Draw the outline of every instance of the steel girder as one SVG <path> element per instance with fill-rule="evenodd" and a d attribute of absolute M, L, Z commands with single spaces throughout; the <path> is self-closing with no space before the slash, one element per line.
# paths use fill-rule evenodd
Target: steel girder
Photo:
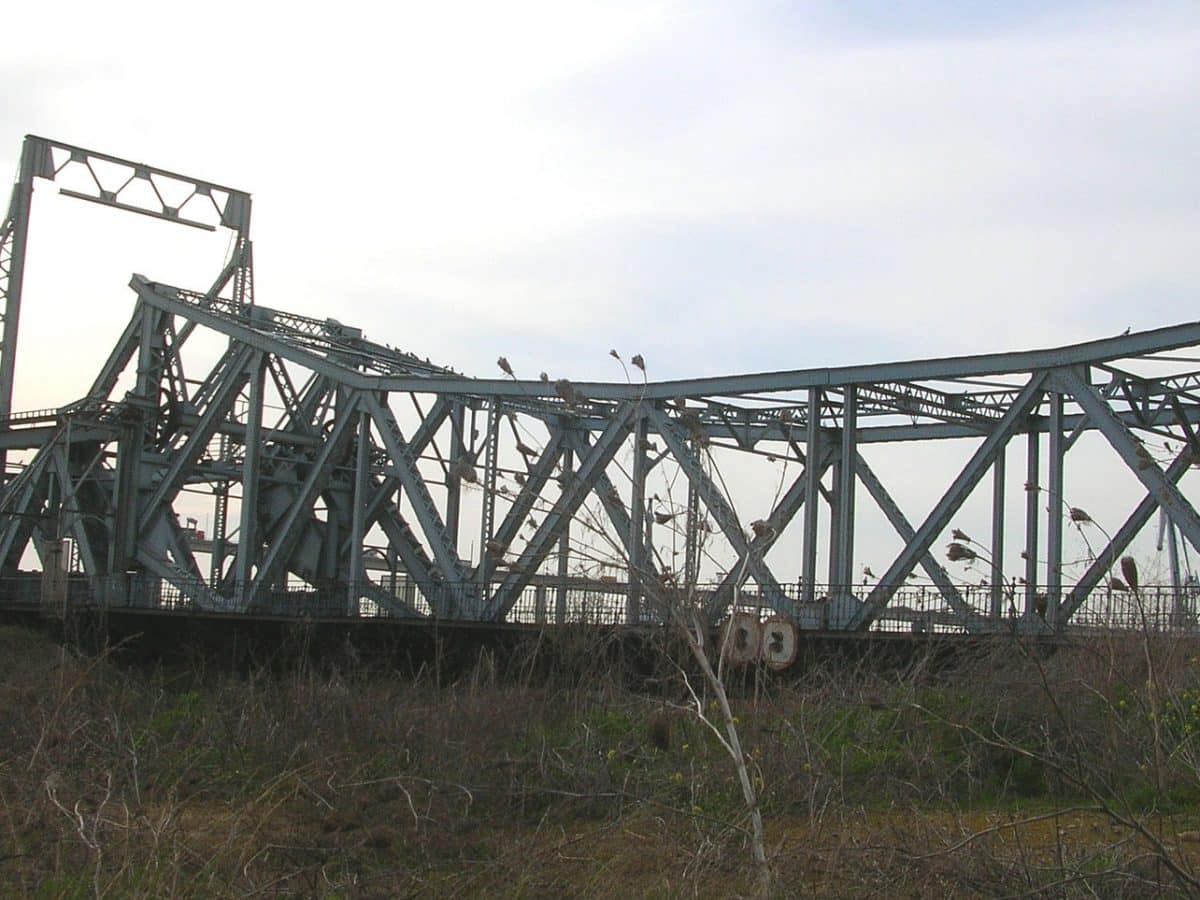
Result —
<path fill-rule="evenodd" d="M 930 516 L 916 529 L 859 451 L 862 427 L 847 430 L 839 417 L 860 414 L 871 392 L 819 390 L 801 416 L 782 417 L 773 430 L 744 431 L 733 444 L 722 441 L 731 431 L 704 418 L 696 404 L 611 404 L 604 418 L 561 399 L 522 403 L 477 392 L 438 393 L 408 442 L 381 377 L 361 388 L 361 370 L 348 377 L 333 329 L 323 335 L 309 325 L 294 342 L 272 313 L 265 326 L 251 323 L 262 315 L 211 304 L 192 320 L 179 291 L 136 279 L 140 306 L 96 384 L 107 387 L 136 354 L 134 333 L 170 336 L 151 344 L 155 384 L 142 384 L 139 428 L 119 426 L 127 400 L 95 395 L 66 415 L 93 442 L 98 431 L 118 445 L 139 438 L 136 495 L 136 561 L 185 592 L 196 604 L 246 610 L 291 578 L 346 584 L 347 597 L 375 597 L 378 606 L 389 606 L 363 567 L 364 545 L 373 529 L 426 600 L 425 611 L 443 617 L 502 618 L 510 613 L 589 496 L 599 504 L 614 540 L 615 554 L 630 570 L 630 598 L 663 582 L 656 561 L 663 549 L 645 540 L 649 512 L 643 496 L 648 460 L 634 465 L 634 479 L 611 465 L 634 441 L 664 445 L 653 466 L 678 469 L 718 527 L 729 563 L 723 583 L 708 602 L 710 615 L 719 616 L 736 598 L 732 588 L 742 570 L 758 585 L 767 606 L 792 615 L 806 598 L 789 596 L 763 556 L 807 502 L 839 501 L 827 524 L 840 606 L 816 620 L 825 626 L 863 628 L 886 616 L 891 594 L 915 566 L 924 570 L 963 629 L 991 628 L 999 603 L 973 607 L 930 551 L 965 498 L 1015 434 L 1052 433 L 1060 459 L 1079 433 L 1098 429 L 1130 461 L 1130 427 L 1191 442 L 1198 410 L 1185 390 L 1146 405 L 1159 388 L 1142 386 L 1137 393 L 1090 383 L 1073 367 L 1034 372 L 1001 416 L 969 429 L 985 442 Z M 832 489 L 802 473 L 751 533 L 733 512 L 735 500 L 703 466 L 697 446 L 761 453 L 770 446 L 789 459 L 817 452 L 819 476 L 835 471 Z M 242 488 L 234 579 L 199 590 L 196 561 L 177 535 L 179 516 L 173 508 L 182 487 L 211 482 L 218 476 Z M 484 569 L 464 558 L 448 526 L 450 447 L 455 442 L 471 469 L 482 451 L 500 482 L 521 474 L 515 494 L 491 477 L 472 489 L 500 508 L 487 545 L 495 560 Z M 851 596 L 855 529 L 852 485 L 861 484 L 906 545 L 876 587 L 863 597 Z M 234 343 L 187 401 L 189 411 L 164 428 L 169 406 L 147 400 L 178 383 L 190 331 L 175 322 L 218 323 Z M 544 444 L 514 458 L 493 427 L 482 443 L 446 427 L 455 409 L 486 415 L 493 409 L 535 423 L 547 434 Z M 33 477 L 64 479 L 61 462 L 13 482 L 9 493 L 23 513 L 54 492 Z M 267 388 L 286 414 L 275 429 L 263 429 L 261 409 Z M 91 514 L 111 518 L 114 534 L 126 529 L 118 490 L 109 508 Z M 806 517 L 805 545 L 815 547 L 826 541 L 820 517 Z M 228 467 L 205 454 L 220 435 L 234 446 Z M 1187 500 L 1178 492 L 1169 498 L 1171 518 L 1191 527 Z M 955 418 L 907 425 L 906 438 L 923 427 L 968 427 Z M 1076 590 L 1054 611 L 1066 622 L 1080 603 Z M 3 533 L 8 547 L 31 530 L 13 525 Z M 522 527 L 539 514 L 544 516 L 533 537 L 521 538 Z M 410 529 L 397 501 L 402 495 L 420 531 Z M 120 465 L 100 475 L 117 491 Z M 579 468 L 562 466 L 566 447 L 580 460 Z M 429 450 L 442 462 L 432 470 L 421 461 Z M 148 453 L 148 435 L 159 435 L 159 449 Z M 1061 538 L 1051 546 L 1051 557 L 1061 556 Z M 642 617 L 637 602 L 630 600 L 631 615 Z M 70 497 L 69 483 L 53 490 Z M 97 567 L 95 552 L 80 554 Z M 150 535 L 161 520 L 168 530 Z M 408 615 L 417 609 L 396 603 Z"/>
<path fill-rule="evenodd" d="M 921 569 L 940 601 L 927 621 L 972 632 L 1013 626 L 1003 617 L 1016 580 L 1005 577 L 1005 547 L 1025 547 L 1026 602 L 1020 628 L 1066 628 L 1156 508 L 1200 550 L 1200 519 L 1181 484 L 1200 452 L 1200 372 L 1190 370 L 1187 349 L 1200 345 L 1200 324 L 1192 323 L 1048 350 L 639 384 L 470 378 L 407 352 L 369 341 L 358 328 L 265 307 L 254 301 L 248 194 L 43 139 L 30 138 L 0 240 L 0 286 L 7 308 L 0 357 L 0 450 L 26 455 L 0 495 L 0 567 L 13 574 L 40 540 L 71 539 L 82 571 L 96 584 L 154 578 L 195 608 L 292 614 L 306 611 L 302 597 L 323 599 L 323 614 L 374 614 L 489 620 L 527 617 L 524 592 L 555 589 L 555 619 L 567 620 L 581 592 L 609 591 L 624 622 L 651 622 L 665 596 L 696 596 L 713 620 L 746 603 L 796 616 L 804 626 L 865 630 L 891 617 L 916 623 L 918 612 L 893 607 L 914 572 Z M 192 191 L 182 208 L 157 200 L 134 210 L 165 220 L 234 230 L 233 252 L 207 290 L 189 291 L 135 275 L 133 313 L 84 398 L 59 409 L 12 414 L 5 404 L 14 355 L 33 180 L 91 168 L 92 159 L 127 167 L 128 181 L 69 193 L 119 209 L 134 209 L 128 187 L 171 177 Z M 1098 432 L 1148 493 L 1074 585 L 1064 573 L 1065 476 L 1080 436 Z M 886 453 L 888 445 L 929 440 L 968 442 L 972 457 L 922 518 L 907 513 L 863 453 Z M 990 470 L 990 582 L 981 599 L 934 558 L 933 548 Z M 901 547 L 875 584 L 855 586 L 855 560 L 864 558 L 860 486 L 899 539 Z M 1026 439 L 1029 468 L 1025 521 L 1005 516 L 1005 450 L 1018 435 Z M 197 381 L 191 338 L 198 330 L 223 336 L 229 348 Z M 780 465 L 803 467 L 763 510 L 745 497 L 756 479 L 775 478 Z M 198 517 L 197 492 L 212 495 L 218 531 L 209 541 L 181 520 Z M 1181 445 L 1164 471 L 1145 447 L 1151 439 Z M 463 523 L 476 514 L 478 539 L 463 547 Z M 606 589 L 605 561 L 625 579 Z M 817 582 L 820 557 L 828 562 L 829 585 Z M 117 393 L 123 375 L 136 381 L 132 393 Z M 197 556 L 208 553 L 211 576 L 205 579 Z M 706 575 L 719 583 L 714 591 L 698 591 Z M 209 219 L 190 215 L 207 202 Z"/>

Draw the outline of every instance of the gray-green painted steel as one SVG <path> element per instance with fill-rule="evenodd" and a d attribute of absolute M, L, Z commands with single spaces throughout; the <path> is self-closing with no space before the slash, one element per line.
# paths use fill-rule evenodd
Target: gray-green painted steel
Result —
<path fill-rule="evenodd" d="M 1200 370 L 1190 368 L 1200 341 L 1200 322 L 1054 348 L 973 356 L 670 381 L 573 382 L 542 377 L 473 378 L 365 337 L 359 328 L 267 307 L 254 294 L 248 193 L 47 139 L 29 137 L 0 237 L 0 283 L 5 315 L 0 357 L 0 451 L 14 461 L 0 493 L 0 579 L 15 574 L 51 541 L 69 539 L 95 598 L 156 583 L 174 606 L 236 612 L 331 608 L 345 615 L 379 614 L 496 621 L 528 616 L 565 623 L 587 615 L 587 604 L 620 582 L 618 618 L 634 624 L 659 619 L 663 602 L 697 602 L 713 620 L 745 606 L 792 616 L 804 628 L 869 629 L 884 621 L 967 631 L 1067 628 L 1084 615 L 1120 555 L 1160 507 L 1170 525 L 1173 565 L 1180 559 L 1174 530 L 1200 550 L 1200 523 L 1183 476 L 1200 456 Z M 10 399 L 34 186 L 70 169 L 91 178 L 91 188 L 64 194 L 171 222 L 233 231 L 232 252 L 210 285 L 191 291 L 134 275 L 131 318 L 83 398 L 55 409 L 13 413 Z M 1074 585 L 1064 570 L 1065 523 L 1081 514 L 1062 496 L 1072 457 L 1104 449 L 1078 443 L 1085 433 L 1098 433 L 1147 492 Z M 932 440 L 965 442 L 971 457 L 927 512 L 912 516 L 880 477 L 891 444 Z M 987 501 L 984 589 L 956 577 L 935 556 L 970 496 Z M 1019 435 L 1027 440 L 1026 516 L 1005 516 L 1007 445 Z M 862 543 L 861 514 L 870 500 L 901 544 L 885 566 Z M 195 509 L 197 491 L 211 491 L 221 531 L 209 540 L 179 522 Z M 1196 587 L 1174 574 L 1171 627 L 1192 627 Z M 748 472 L 766 457 L 776 496 L 760 512 Z M 908 604 L 910 578 L 922 571 L 939 606 L 919 611 Z M 221 337 L 228 349 L 213 363 L 191 340 L 202 332 Z M 1019 602 L 1005 547 L 1023 550 L 1024 598 Z M 158 186 L 164 179 L 183 186 L 188 201 L 168 207 Z M 1148 446 L 1180 447 L 1165 471 Z M 869 551 L 882 576 L 855 573 Z M 96 175 L 99 162 L 125 179 L 109 184 Z M 818 562 L 828 566 L 829 585 L 817 582 Z M 196 557 L 209 553 L 208 579 Z M 915 472 L 932 485 L 938 473 Z"/>

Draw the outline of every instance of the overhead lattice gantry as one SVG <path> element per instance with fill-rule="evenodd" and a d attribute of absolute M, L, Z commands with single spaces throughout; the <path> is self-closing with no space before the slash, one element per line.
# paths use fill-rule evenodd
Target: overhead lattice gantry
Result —
<path fill-rule="evenodd" d="M 0 401 L 10 397 L 23 260 L 34 178 L 60 179 L 70 165 L 92 173 L 95 190 L 68 192 L 121 209 L 236 232 L 233 253 L 209 287 L 190 291 L 134 274 L 132 316 L 83 399 L 41 414 L 0 416 L 0 450 L 23 457 L 8 473 L 0 500 L 0 576 L 16 577 L 32 556 L 75 573 L 85 602 L 136 603 L 234 613 L 380 615 L 483 621 L 604 619 L 654 622 L 666 597 L 702 605 L 713 621 L 747 604 L 790 617 L 803 627 L 864 631 L 890 620 L 977 632 L 1013 627 L 1061 629 L 1112 596 L 1114 565 L 1156 512 L 1188 543 L 1200 549 L 1200 519 L 1180 484 L 1199 456 L 1200 372 L 1191 368 L 1200 325 L 1192 323 L 1049 350 L 664 382 L 644 380 L 645 363 L 631 360 L 635 378 L 609 383 L 514 377 L 475 379 L 366 338 L 358 328 L 276 310 L 254 302 L 247 194 L 40 138 L 28 138 L 3 237 L 6 316 L 0 371 Z M 1089 517 L 1063 498 L 1068 455 L 1084 435 L 1099 436 L 1114 461 L 1140 484 L 1142 498 L 1077 567 L 1064 557 L 1065 531 Z M 954 473 L 912 472 L 938 489 L 933 507 L 915 516 L 868 458 L 926 441 L 961 443 L 966 461 Z M 964 582 L 935 557 L 971 496 L 987 499 L 988 540 L 958 551 L 985 566 L 983 584 Z M 894 551 L 882 566 L 876 541 L 869 550 L 880 574 L 859 579 L 866 504 L 890 530 Z M 1023 523 L 1008 517 L 1011 445 L 1019 440 L 1025 452 Z M 1170 612 L 1176 625 L 1192 623 L 1191 593 L 1176 577 Z M 769 505 L 747 499 L 764 477 L 777 485 Z M 211 507 L 209 534 L 188 523 L 202 501 Z M 1022 542 L 1023 573 L 1005 574 L 1014 539 Z M 167 205 L 161 179 L 183 186 L 184 202 Z M 114 186 L 101 182 L 95 160 L 128 177 Z"/>

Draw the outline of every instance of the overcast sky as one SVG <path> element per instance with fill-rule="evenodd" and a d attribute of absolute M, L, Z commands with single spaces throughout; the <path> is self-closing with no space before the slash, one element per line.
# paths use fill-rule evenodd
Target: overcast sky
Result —
<path fill-rule="evenodd" d="M 615 377 L 607 349 L 644 353 L 655 377 L 785 368 L 1053 344 L 1194 319 L 1200 228 L 1200 8 L 1196 4 L 1012 3 L 893 3 L 554 4 L 433 4 L 293 6 L 285 16 L 262 4 L 162 5 L 66 3 L 51 16 L 27 3 L 6 11 L 6 46 L 0 58 L 0 165 L 15 173 L 21 136 L 33 132 L 241 187 L 253 193 L 259 301 L 359 323 L 373 336 L 486 376 L 502 352 L 525 374 Z M 194 246 L 204 275 L 218 266 L 226 245 L 55 197 L 43 189 L 33 225 L 37 247 L 91 229 L 87 244 L 39 254 L 30 275 L 30 328 L 52 310 L 51 325 L 95 340 L 95 322 L 62 315 L 90 291 L 117 322 L 131 303 L 122 286 L 133 269 L 158 278 Z M 66 273 L 54 264 L 68 248 L 78 259 Z"/>
<path fill-rule="evenodd" d="M 0 68 L 0 168 L 15 173 L 22 135 L 37 133 L 252 191 L 258 302 L 358 324 L 374 337 L 474 374 L 495 376 L 494 359 L 504 353 L 520 374 L 619 379 L 607 349 L 644 354 L 654 379 L 1055 345 L 1195 319 L 1200 255 L 1200 6 L 1194 3 L 704 3 L 292 4 L 241 3 L 9 5 Z M 226 241 L 61 198 L 43 188 L 37 193 L 15 408 L 59 404 L 80 395 L 130 310 L 129 272 L 203 288 L 221 265 Z"/>

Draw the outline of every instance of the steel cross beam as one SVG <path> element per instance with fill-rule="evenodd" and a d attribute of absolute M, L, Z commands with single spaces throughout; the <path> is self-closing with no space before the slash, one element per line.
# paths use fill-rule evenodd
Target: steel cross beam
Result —
<path fill-rule="evenodd" d="M 492 552 L 492 545 L 497 489 L 500 420 L 502 414 L 500 402 L 493 402 L 487 407 L 486 428 L 483 446 L 484 458 L 483 495 L 480 526 L 480 561 L 476 571 L 481 595 L 485 597 L 490 588 L 489 583 L 497 560 Z"/>
<path fill-rule="evenodd" d="M 0 292 L 4 299 L 3 332 L 0 338 L 0 417 L 7 417 L 11 412 L 12 393 L 26 250 L 32 199 L 34 177 L 52 171 L 48 151 L 36 142 L 27 140 L 23 146 L 18 178 L 13 190 L 8 213 L 0 228 Z"/>
<path fill-rule="evenodd" d="M 228 414 L 233 404 L 249 379 L 248 363 L 254 354 L 253 348 L 241 346 L 236 349 L 227 365 L 218 364 L 219 382 L 198 422 L 182 446 L 171 450 L 166 468 L 153 492 L 143 508 L 139 529 L 143 531 L 150 527 L 154 519 L 163 514 L 164 508 L 170 505 L 181 487 L 187 469 L 194 465 L 213 437 L 219 424 Z"/>
<path fill-rule="evenodd" d="M 407 451 L 415 460 L 433 443 L 437 432 L 451 410 L 450 402 L 440 397 L 425 415 L 407 445 Z M 390 499 L 401 489 L 402 483 L 398 475 L 388 475 L 374 486 L 371 496 L 365 508 L 364 527 L 367 531 L 378 521 Z M 448 536 L 453 542 L 455 531 L 447 525 Z M 348 552 L 349 546 L 347 542 L 342 548 L 343 552 Z"/>
<path fill-rule="evenodd" d="M 551 547 L 569 525 L 574 514 L 595 484 L 595 478 L 606 468 L 627 436 L 635 405 L 626 403 L 620 406 L 603 432 L 599 435 L 588 453 L 580 459 L 579 465 L 567 482 L 549 513 L 545 516 L 507 577 L 496 591 L 484 612 L 484 619 L 502 620 L 509 612 L 521 593 L 545 558 Z"/>
<path fill-rule="evenodd" d="M 53 447 L 63 438 L 66 428 L 65 424 L 57 429 L 43 450 L 21 473 L 6 486 L 0 506 L 0 514 L 7 518 L 0 536 L 0 571 L 15 571 L 19 562 L 19 558 L 33 526 L 34 508 L 42 505 L 45 493 L 44 475 L 51 462 Z"/>
<path fill-rule="evenodd" d="M 1040 395 L 1047 375 L 1043 372 L 1035 372 L 1001 420 L 986 438 L 899 555 L 889 567 L 879 583 L 870 593 L 856 613 L 847 623 L 849 628 L 861 630 L 867 628 L 887 605 L 902 580 L 920 559 L 926 555 L 932 542 L 944 531 L 951 517 L 960 507 L 994 459 L 1000 448 L 1004 446 Z"/>
<path fill-rule="evenodd" d="M 815 601 L 815 591 L 819 518 L 818 495 L 821 489 L 821 478 L 809 480 L 806 485 L 806 504 L 804 512 L 802 561 L 801 565 L 802 601 L 809 603 Z M 822 392 L 817 388 L 808 388 L 805 450 L 809 459 L 820 458 L 823 445 L 823 436 L 820 426 L 821 416 Z"/>
<path fill-rule="evenodd" d="M 907 546 L 916 540 L 916 531 L 867 462 L 859 455 L 857 459 L 857 475 L 876 504 L 888 519 L 893 528 Z M 950 579 L 945 570 L 927 549 L 919 558 L 918 562 L 947 602 L 962 619 L 968 630 L 976 630 L 980 625 L 978 613 L 962 597 L 960 592 Z"/>
<path fill-rule="evenodd" d="M 59 445 L 54 445 L 51 449 L 51 464 L 61 487 L 61 507 L 60 516 L 65 515 L 71 517 L 66 525 L 60 520 L 58 527 L 60 534 L 69 530 L 77 545 L 86 573 L 93 574 L 99 571 L 98 559 L 93 549 L 84 519 L 77 508 L 77 485 L 71 475 L 67 455 Z"/>
<path fill-rule="evenodd" d="M 1159 501 L 1154 491 L 1148 493 L 1133 511 L 1064 599 L 1059 616 L 1060 623 L 1066 624 L 1087 599 L 1090 594 L 1114 567 L 1120 555 L 1159 507 Z M 1177 484 L 1198 458 L 1190 447 L 1185 446 L 1181 453 L 1170 463 L 1163 477 L 1172 484 Z"/>
<path fill-rule="evenodd" d="M 1159 466 L 1112 411 L 1100 395 L 1074 368 L 1060 370 L 1056 375 L 1084 409 L 1128 467 L 1157 500 L 1160 506 L 1196 549 L 1200 551 L 1200 516 L 1179 490 L 1174 481 L 1166 477 Z"/>
<path fill-rule="evenodd" d="M 464 584 L 468 579 L 466 568 L 458 555 L 455 543 L 451 538 L 423 479 L 417 469 L 413 452 L 404 442 L 398 425 L 390 409 L 371 394 L 364 394 L 364 402 L 380 434 L 403 487 L 413 506 L 417 519 L 437 561 L 445 580 Z"/>
<path fill-rule="evenodd" d="M 444 589 L 444 584 L 416 535 L 397 509 L 389 506 L 381 512 L 378 522 L 409 576 L 418 586 L 429 605 L 435 617 L 446 618 L 451 615 L 450 598 Z"/>
<path fill-rule="evenodd" d="M 527 520 L 562 456 L 565 435 L 561 429 L 555 429 L 543 450 L 525 478 L 525 483 L 510 507 L 493 538 L 496 548 L 493 554 L 493 563 L 501 560 Z M 478 566 L 470 575 L 471 582 L 477 580 L 479 576 Z"/>
<path fill-rule="evenodd" d="M 774 575 L 759 554 L 753 552 L 735 512 L 722 492 L 704 470 L 703 466 L 685 439 L 678 433 L 676 425 L 660 410 L 652 406 L 648 410 L 648 416 L 668 446 L 690 482 L 695 484 L 701 499 L 712 514 L 727 539 L 758 585 L 768 604 L 779 613 L 792 613 L 792 606 Z"/>
<path fill-rule="evenodd" d="M 271 535 L 267 550 L 245 596 L 239 599 L 243 608 L 251 608 L 258 598 L 274 581 L 280 569 L 290 557 L 292 548 L 300 536 L 302 517 L 311 507 L 318 493 L 329 476 L 331 465 L 344 448 L 350 433 L 350 425 L 356 420 L 353 411 L 359 406 L 360 396 L 351 397 L 343 414 L 336 419 L 332 429 L 311 465 L 307 476 L 297 491 L 285 515 Z"/>
<path fill-rule="evenodd" d="M 592 492 L 599 500 L 612 526 L 625 554 L 624 562 L 627 566 L 633 557 L 632 542 L 632 517 L 625 507 L 614 484 L 606 471 L 601 470 L 595 474 Z M 571 429 L 566 436 L 567 445 L 578 459 L 585 459 L 592 448 L 591 442 L 585 433 Z M 641 570 L 655 580 L 659 579 L 659 567 L 654 557 L 642 557 L 638 565 Z"/>
<path fill-rule="evenodd" d="M 748 553 L 759 558 L 764 557 L 806 502 L 808 491 L 809 479 L 815 476 L 818 483 L 836 457 L 836 450 L 827 446 L 823 450 L 821 459 L 814 472 L 807 465 L 780 498 L 769 515 L 764 521 L 764 527 L 748 544 Z M 707 611 L 710 620 L 715 621 L 727 612 L 736 592 L 740 590 L 739 575 L 748 566 L 747 557 L 739 555 L 735 566 L 731 567 L 714 592 Z"/>

